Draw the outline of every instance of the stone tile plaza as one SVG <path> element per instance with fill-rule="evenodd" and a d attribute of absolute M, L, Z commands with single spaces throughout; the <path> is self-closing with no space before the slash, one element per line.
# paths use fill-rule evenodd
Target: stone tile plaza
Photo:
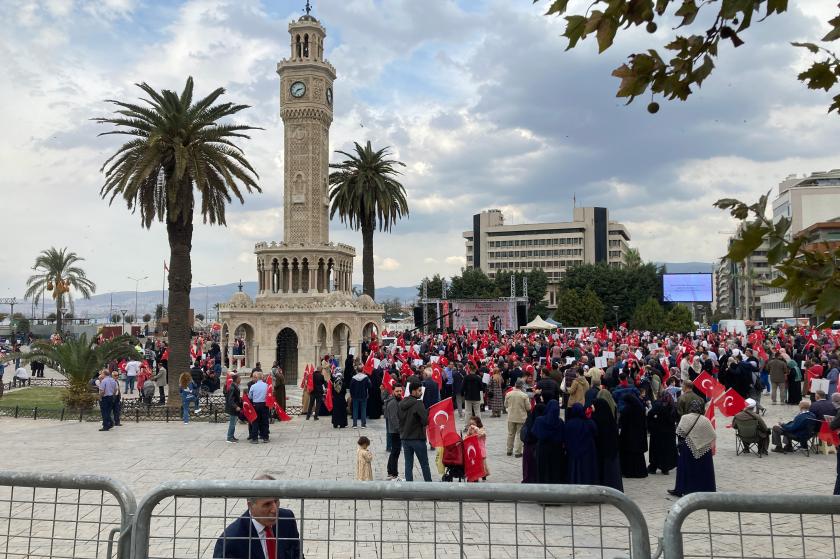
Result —
<path fill-rule="evenodd" d="M 0 255 L 0 559 L 372 559 L 423 558 L 718 559 L 840 557 L 840 173 L 837 146 L 840 19 L 835 2 L 595 0 L 587 5 L 565 0 L 422 0 L 315 2 L 308 0 L 29 0 L 0 3 L 0 47 L 9 66 L 0 89 L 3 223 L 7 240 Z"/>

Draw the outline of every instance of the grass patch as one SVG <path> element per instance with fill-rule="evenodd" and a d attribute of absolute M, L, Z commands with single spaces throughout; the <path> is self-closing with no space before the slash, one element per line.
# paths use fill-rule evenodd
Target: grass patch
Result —
<path fill-rule="evenodd" d="M 61 409 L 64 405 L 62 399 L 65 389 L 52 387 L 28 387 L 13 392 L 7 393 L 0 399 L 0 406 L 5 407 L 11 407 L 18 406 L 31 409 L 37 407 L 40 409 Z"/>

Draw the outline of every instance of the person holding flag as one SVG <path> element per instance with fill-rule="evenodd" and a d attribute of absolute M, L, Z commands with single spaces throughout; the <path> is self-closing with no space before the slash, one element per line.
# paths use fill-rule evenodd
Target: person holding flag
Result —
<path fill-rule="evenodd" d="M 314 418 L 315 422 L 319 419 L 318 415 L 324 395 L 324 390 L 326 383 L 323 373 L 316 368 L 312 367 L 309 378 L 307 380 L 307 390 L 309 394 L 309 398 L 306 416 L 306 420 L 309 420 L 314 408 Z M 329 372 L 328 368 L 324 367 L 324 372 Z"/>
<path fill-rule="evenodd" d="M 424 480 L 431 483 L 432 479 L 426 447 L 426 427 L 428 423 L 428 413 L 421 400 L 422 386 L 419 382 L 412 382 L 409 386 L 409 396 L 400 401 L 398 414 L 400 429 L 400 437 L 405 457 L 405 481 L 413 481 L 413 469 L 415 456 L 419 461 Z"/>
<path fill-rule="evenodd" d="M 242 409 L 242 399 L 239 385 L 240 379 L 238 373 L 234 373 L 229 377 L 230 381 L 229 386 L 226 386 L 225 393 L 225 412 L 229 414 L 229 421 L 226 440 L 229 443 L 234 443 L 240 441 L 235 436 L 235 428 Z"/>

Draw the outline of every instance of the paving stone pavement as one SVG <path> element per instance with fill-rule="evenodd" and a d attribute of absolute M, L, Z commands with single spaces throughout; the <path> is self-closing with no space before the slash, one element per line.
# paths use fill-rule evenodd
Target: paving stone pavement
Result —
<path fill-rule="evenodd" d="M 369 420 L 367 430 L 333 429 L 328 416 L 316 422 L 296 416 L 291 422 L 272 424 L 270 444 L 225 443 L 226 424 L 130 423 L 106 433 L 98 432 L 99 424 L 40 420 L 0 419 L 0 470 L 66 473 L 102 474 L 121 480 L 140 498 L 161 481 L 201 479 L 249 479 L 264 471 L 280 479 L 354 480 L 357 438 L 362 433 L 372 440 L 375 479 L 385 479 L 385 420 Z M 457 557 L 457 547 L 445 543 L 457 541 L 452 503 L 414 503 L 381 508 L 379 502 L 344 503 L 306 500 L 306 533 L 331 542 L 307 541 L 306 557 Z M 471 505 L 465 513 L 465 538 L 472 543 L 470 557 L 516 557 L 515 543 L 535 542 L 540 547 L 520 549 L 518 557 L 614 557 L 622 554 L 585 548 L 605 546 L 627 549 L 627 529 L 597 526 L 627 526 L 611 507 L 551 507 L 546 518 L 552 525 L 549 536 L 541 532 L 545 508 L 522 504 L 516 508 L 517 530 L 500 523 L 514 516 L 509 504 Z M 718 417 L 718 439 L 715 465 L 718 490 L 757 494 L 830 495 L 834 484 L 836 460 L 835 455 L 735 455 L 735 436 L 726 419 Z M 770 556 L 770 547 L 777 556 L 794 557 L 837 556 L 835 538 L 799 537 L 803 530 L 811 536 L 840 533 L 833 519 L 779 515 L 773 515 L 774 537 L 769 537 L 768 515 L 702 514 L 690 516 L 688 524 L 699 529 L 710 520 L 716 532 L 732 530 L 731 536 L 714 537 L 714 555 Z M 167 500 L 160 504 L 152 530 L 154 557 L 209 557 L 219 526 L 245 509 L 242 500 Z M 674 473 L 624 480 L 626 494 L 639 505 L 644 514 L 655 550 L 667 510 L 677 500 L 665 493 L 674 484 Z M 505 455 L 506 422 L 485 414 L 490 483 L 521 481 L 521 460 Z M 686 536 L 686 550 L 700 557 L 712 555 L 708 536 Z M 795 406 L 767 404 L 767 425 L 788 419 L 796 412 Z M 0 518 L 13 516 L 17 509 L 0 498 Z M 352 538 L 354 524 L 360 538 L 384 543 L 337 541 Z M 75 557 L 102 556 L 91 548 Z M 10 533 L 26 531 L 29 527 L 9 525 Z M 236 427 L 240 439 L 247 437 L 245 425 Z M 290 401 L 299 400 L 299 391 L 290 388 Z M 411 534 L 406 534 L 406 514 L 411 516 Z M 96 516 L 97 507 L 91 506 L 83 516 Z M 300 503 L 285 503 L 299 513 Z M 743 538 L 737 534 L 740 521 L 741 533 L 757 534 Z M 400 542 L 411 539 L 410 551 Z M 423 479 L 417 467 L 414 479 Z M 362 518 L 370 518 L 367 528 Z"/>

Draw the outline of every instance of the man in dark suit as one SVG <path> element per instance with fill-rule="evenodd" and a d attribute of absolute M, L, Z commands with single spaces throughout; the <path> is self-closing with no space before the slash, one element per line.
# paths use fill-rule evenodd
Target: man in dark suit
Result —
<path fill-rule="evenodd" d="M 227 527 L 217 541 L 214 548 L 213 557 L 224 559 L 302 559 L 301 542 L 294 515 L 290 509 L 279 508 L 277 498 L 248 498 L 248 510 Z M 272 476 L 263 474 L 255 479 L 261 480 L 274 480 Z"/>

